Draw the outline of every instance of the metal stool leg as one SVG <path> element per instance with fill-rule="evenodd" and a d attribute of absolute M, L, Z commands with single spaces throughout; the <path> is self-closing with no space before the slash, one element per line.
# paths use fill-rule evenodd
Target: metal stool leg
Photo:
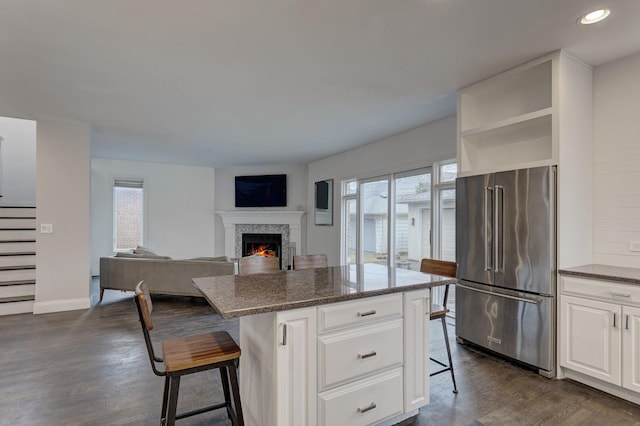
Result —
<path fill-rule="evenodd" d="M 233 421 L 232 412 L 232 405 L 230 393 L 229 388 L 229 381 L 227 372 L 227 368 L 223 366 L 219 368 L 220 375 L 226 406 L 228 418 Z"/>
<path fill-rule="evenodd" d="M 168 396 L 169 390 L 169 384 L 170 380 L 168 375 L 165 376 L 165 381 L 163 393 L 163 399 L 161 417 L 161 424 L 164 425 L 166 421 L 167 411 Z"/>
<path fill-rule="evenodd" d="M 449 366 L 453 383 L 454 388 L 453 393 L 458 393 L 457 387 L 455 379 L 452 361 L 451 351 L 448 336 L 445 316 L 441 318 L 442 323 L 445 342 L 447 351 Z"/>
<path fill-rule="evenodd" d="M 176 376 L 174 377 L 170 377 L 169 396 L 168 408 L 167 412 L 166 423 L 167 426 L 175 426 L 177 404 L 179 389 L 180 380 L 180 376 Z"/>
<path fill-rule="evenodd" d="M 239 387 L 237 375 L 237 370 L 238 360 L 236 359 L 232 365 L 228 365 L 228 368 L 231 381 L 231 385 L 234 401 L 237 422 L 237 426 L 244 426 L 244 423 L 242 409 L 239 391 Z"/>

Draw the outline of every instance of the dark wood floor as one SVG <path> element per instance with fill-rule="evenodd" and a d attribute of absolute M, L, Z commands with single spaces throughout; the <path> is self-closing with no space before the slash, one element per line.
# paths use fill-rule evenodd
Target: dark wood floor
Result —
<path fill-rule="evenodd" d="M 89 310 L 39 315 L 24 314 L 0 317 L 0 425 L 158 425 L 163 379 L 152 374 L 131 294 L 107 291 L 103 303 Z M 522 425 L 537 424 L 560 425 L 640 425 L 640 406 L 622 400 L 573 382 L 546 379 L 526 370 L 467 347 L 453 343 L 454 359 L 460 394 L 452 394 L 449 375 L 432 377 L 431 404 L 421 410 L 415 425 Z M 162 339 L 219 329 L 227 330 L 238 340 L 238 320 L 220 320 L 202 299 L 158 297 L 154 297 L 155 342 L 159 343 Z M 222 398 L 218 375 L 212 372 L 190 376 L 183 380 L 178 410 L 191 409 Z M 179 421 L 181 425 L 230 425 L 222 410 Z M 434 351 L 443 351 L 440 328 L 432 327 Z"/>

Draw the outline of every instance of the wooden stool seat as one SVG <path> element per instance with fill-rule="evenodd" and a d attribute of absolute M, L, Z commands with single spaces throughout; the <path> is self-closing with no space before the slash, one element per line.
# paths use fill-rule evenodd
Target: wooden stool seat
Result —
<path fill-rule="evenodd" d="M 227 332 L 222 331 L 166 340 L 162 342 L 165 370 L 168 372 L 172 372 L 205 366 L 239 358 L 241 354 L 241 350 Z"/>
<path fill-rule="evenodd" d="M 451 311 L 447 308 L 441 305 L 437 304 L 432 304 L 430 315 L 430 320 L 438 319 L 447 316 L 445 315 Z"/>

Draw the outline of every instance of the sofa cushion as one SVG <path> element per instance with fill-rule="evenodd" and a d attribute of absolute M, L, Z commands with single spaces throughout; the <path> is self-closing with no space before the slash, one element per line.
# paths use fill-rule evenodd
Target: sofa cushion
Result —
<path fill-rule="evenodd" d="M 151 255 L 147 254 L 135 253 L 121 252 L 115 253 L 115 257 L 124 258 L 131 258 L 152 259 L 171 259 L 171 257 L 167 256 Z"/>
<path fill-rule="evenodd" d="M 190 260 L 204 261 L 221 262 L 230 262 L 230 258 L 226 256 L 218 256 L 216 257 L 200 257 L 189 259 Z"/>
<path fill-rule="evenodd" d="M 137 246 L 132 252 L 135 254 L 142 254 L 152 256 L 159 256 L 154 251 L 148 248 L 141 246 Z"/>

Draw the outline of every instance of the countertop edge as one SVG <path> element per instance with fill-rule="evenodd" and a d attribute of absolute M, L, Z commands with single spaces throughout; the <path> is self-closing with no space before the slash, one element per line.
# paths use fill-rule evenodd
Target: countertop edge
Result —
<path fill-rule="evenodd" d="M 205 296 L 208 302 L 223 319 L 228 319 L 245 316 L 273 312 L 284 311 L 333 303 L 361 299 L 365 298 L 410 291 L 433 288 L 438 286 L 457 283 L 457 279 L 453 278 L 448 278 L 428 283 L 424 283 L 369 291 L 362 293 L 356 293 L 334 296 L 329 296 L 278 304 L 268 305 L 252 308 L 248 308 L 221 312 L 212 300 Z"/>
<path fill-rule="evenodd" d="M 586 278 L 590 278 L 616 282 L 621 283 L 637 285 L 640 285 L 640 269 L 627 268 L 619 267 L 621 268 L 605 265 L 585 265 L 580 267 L 557 270 L 559 274 L 563 275 Z M 590 268 L 597 267 L 600 266 L 619 271 L 617 274 L 593 271 L 586 271 L 581 268 Z M 628 271 L 630 270 L 637 271 L 638 278 L 631 277 L 627 275 L 624 275 L 624 271 Z"/>

